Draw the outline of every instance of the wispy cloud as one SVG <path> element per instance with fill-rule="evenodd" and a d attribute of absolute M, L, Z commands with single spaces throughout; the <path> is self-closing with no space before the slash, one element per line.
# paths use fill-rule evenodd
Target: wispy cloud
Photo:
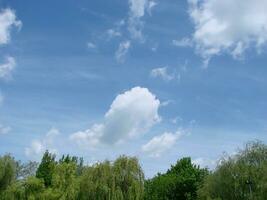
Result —
<path fill-rule="evenodd" d="M 120 31 L 113 29 L 108 29 L 107 32 L 109 38 L 120 37 L 122 35 Z"/>
<path fill-rule="evenodd" d="M 6 57 L 6 61 L 4 63 L 0 64 L 0 79 L 9 79 L 11 78 L 11 74 L 14 69 L 16 65 L 16 62 L 14 58 L 10 56 L 8 57 Z"/>
<path fill-rule="evenodd" d="M 163 101 L 160 105 L 160 106 L 164 107 L 169 105 L 170 104 L 174 102 L 173 100 L 165 100 L 167 101 Z"/>
<path fill-rule="evenodd" d="M 124 62 L 126 54 L 128 53 L 130 46 L 131 48 L 131 43 L 128 39 L 127 41 L 121 42 L 119 45 L 118 49 L 115 54 L 115 57 L 118 62 Z"/>
<path fill-rule="evenodd" d="M 171 119 L 170 120 L 171 123 L 176 124 L 183 121 L 182 117 L 178 116 L 175 117 Z"/>
<path fill-rule="evenodd" d="M 111 39 L 116 37 L 120 37 L 124 38 L 124 41 L 119 44 L 119 48 L 117 50 L 115 54 L 116 60 L 119 62 L 124 62 L 125 58 L 125 56 L 134 40 L 138 41 L 143 43 L 145 40 L 143 36 L 144 21 L 141 19 L 147 14 L 152 15 L 152 10 L 157 4 L 155 1 L 151 0 L 128 0 L 129 8 L 128 16 L 116 23 L 114 27 L 107 30 L 106 33 L 108 39 Z M 153 47 L 151 51 L 156 51 L 157 47 Z"/>
<path fill-rule="evenodd" d="M 150 16 L 152 15 L 152 10 L 158 3 L 154 1 L 149 1 L 148 3 L 147 10 Z"/>
<path fill-rule="evenodd" d="M 173 40 L 172 43 L 174 46 L 181 47 L 192 47 L 193 45 L 193 43 L 191 39 L 189 38 L 183 38 L 179 40 Z"/>
<path fill-rule="evenodd" d="M 0 11 L 0 45 L 3 44 L 7 44 L 10 40 L 10 32 L 12 28 L 12 27 L 16 27 L 16 28 L 20 29 L 22 25 L 22 22 L 16 19 L 16 16 L 14 10 L 12 10 L 8 8 L 9 9 L 4 9 Z"/>
<path fill-rule="evenodd" d="M 151 70 L 150 75 L 151 77 L 156 78 L 160 78 L 164 80 L 165 81 L 170 81 L 174 79 L 175 77 L 175 76 L 172 72 L 172 74 L 167 71 L 169 69 L 166 67 L 158 67 L 160 68 L 155 68 Z"/>
<path fill-rule="evenodd" d="M 128 23 L 128 29 L 130 33 L 132 38 L 135 39 L 143 40 L 143 36 L 142 32 L 144 24 L 144 23 L 141 19 L 145 14 L 147 11 L 151 16 L 151 11 L 157 4 L 156 2 L 149 0 L 129 0 L 129 4 L 130 8 Z"/>
<path fill-rule="evenodd" d="M 90 42 L 88 42 L 87 45 L 88 48 L 91 49 L 95 49 L 96 47 L 96 45 L 94 43 Z"/>
<path fill-rule="evenodd" d="M 11 130 L 11 127 L 2 125 L 1 123 L 0 126 L 0 135 L 8 134 Z"/>

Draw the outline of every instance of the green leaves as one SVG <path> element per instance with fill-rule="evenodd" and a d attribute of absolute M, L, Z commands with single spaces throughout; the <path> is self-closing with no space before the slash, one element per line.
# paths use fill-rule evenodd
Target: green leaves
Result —
<path fill-rule="evenodd" d="M 52 178 L 52 188 L 59 193 L 61 198 L 64 199 L 73 200 L 77 199 L 79 186 L 78 185 L 78 180 L 76 176 L 76 164 L 73 162 L 68 162 L 70 163 L 64 162 L 63 163 L 57 164 L 55 167 L 54 172 Z"/>
<path fill-rule="evenodd" d="M 16 172 L 16 163 L 14 159 L 14 158 L 9 155 L 4 155 L 6 156 L 0 157 L 0 195 L 3 190 L 4 190 L 15 180 Z"/>
<path fill-rule="evenodd" d="M 204 184 L 199 191 L 200 199 L 216 199 L 239 200 L 252 199 L 263 200 L 267 199 L 267 179 L 266 175 L 267 171 L 267 146 L 260 142 L 256 141 L 247 143 L 243 150 L 239 150 L 237 154 L 233 156 L 223 157 L 221 160 L 219 165 L 214 172 L 207 177 Z"/>
<path fill-rule="evenodd" d="M 143 199 L 144 191 L 144 175 L 137 159 L 133 157 L 134 158 L 122 156 L 116 160 L 112 163 L 108 161 L 101 163 L 96 164 L 90 167 L 85 167 L 81 177 L 80 186 L 80 190 L 79 199 L 85 199 L 92 200 L 96 199 L 103 200 L 101 199 L 114 200 L 129 200 L 133 199 L 135 200 L 139 200 Z"/>
<path fill-rule="evenodd" d="M 200 169 L 197 165 L 193 165 L 190 158 L 183 158 L 177 161 L 176 165 L 172 166 L 165 174 L 159 174 L 155 177 L 151 179 L 146 181 L 145 188 L 145 199 L 150 200 L 165 200 L 163 199 L 174 200 L 178 199 L 181 200 L 195 200 L 197 197 L 197 191 L 199 187 L 202 183 L 204 178 L 209 172 L 205 169 Z"/>
<path fill-rule="evenodd" d="M 40 179 L 43 179 L 44 181 L 45 186 L 47 187 L 51 186 L 52 182 L 52 177 L 53 171 L 55 167 L 56 164 L 55 159 L 55 155 L 52 154 L 47 151 L 46 151 L 43 156 L 42 160 L 36 172 L 36 177 Z"/>

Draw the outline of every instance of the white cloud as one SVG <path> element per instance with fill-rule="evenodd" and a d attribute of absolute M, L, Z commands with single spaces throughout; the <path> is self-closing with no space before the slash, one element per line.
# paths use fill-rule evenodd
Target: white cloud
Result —
<path fill-rule="evenodd" d="M 176 117 L 171 119 L 170 122 L 174 124 L 180 123 L 184 120 L 179 116 Z"/>
<path fill-rule="evenodd" d="M 109 29 L 108 31 L 107 29 L 107 33 L 109 37 L 109 38 L 118 37 L 122 36 L 121 35 L 121 32 L 118 31 L 114 29 Z"/>
<path fill-rule="evenodd" d="M 125 57 L 128 52 L 129 49 L 131 45 L 131 43 L 128 39 L 127 41 L 121 42 L 119 45 L 119 47 L 115 54 L 116 60 L 119 62 L 124 62 Z"/>
<path fill-rule="evenodd" d="M 162 107 L 168 106 L 170 104 L 175 102 L 172 100 L 165 100 L 167 101 L 163 101 L 160 105 Z"/>
<path fill-rule="evenodd" d="M 129 0 L 130 8 L 131 15 L 134 17 L 139 18 L 144 16 L 146 7 L 147 7 L 148 1 L 146 0 Z"/>
<path fill-rule="evenodd" d="M 88 146 L 92 148 L 100 144 L 117 144 L 126 140 L 135 138 L 142 134 L 146 133 L 153 125 L 160 121 L 160 118 L 158 114 L 158 110 L 160 105 L 160 102 L 147 88 L 135 87 L 130 90 L 118 95 L 112 103 L 109 109 L 105 115 L 103 123 L 95 124 L 87 130 L 78 132 L 71 135 L 70 139 L 77 142 L 79 145 Z"/>
<path fill-rule="evenodd" d="M 91 49 L 95 49 L 96 47 L 96 45 L 94 43 L 90 42 L 88 42 L 87 45 L 88 48 Z"/>
<path fill-rule="evenodd" d="M 2 125 L 1 123 L 0 125 L 0 136 L 1 134 L 5 135 L 3 134 L 7 134 L 11 131 L 11 127 Z"/>
<path fill-rule="evenodd" d="M 79 131 L 75 133 L 74 133 L 70 136 L 70 140 L 75 141 L 79 146 L 83 147 L 87 147 L 92 149 L 101 144 L 101 137 L 103 137 L 103 131 L 104 125 L 102 124 L 94 124 L 92 127 L 84 131 Z"/>
<path fill-rule="evenodd" d="M 39 159 L 45 151 L 48 150 L 52 153 L 57 153 L 57 150 L 53 147 L 55 138 L 59 135 L 59 130 L 53 128 L 47 132 L 44 138 L 37 140 L 33 140 L 30 145 L 30 147 L 26 147 L 25 150 L 25 155 L 32 158 Z"/>
<path fill-rule="evenodd" d="M 166 151 L 172 148 L 180 137 L 181 137 L 182 133 L 181 131 L 178 131 L 175 133 L 166 132 L 161 135 L 153 137 L 148 143 L 142 146 L 142 151 L 152 157 L 159 157 Z"/>
<path fill-rule="evenodd" d="M 158 4 L 156 2 L 149 0 L 129 0 L 129 4 L 130 8 L 128 24 L 128 28 L 131 35 L 134 39 L 138 39 L 143 40 L 142 30 L 144 25 L 144 23 L 141 19 L 145 14 L 147 11 L 150 15 L 153 7 L 154 7 Z"/>
<path fill-rule="evenodd" d="M 10 9 L 4 9 L 0 11 L 0 45 L 3 44 L 7 44 L 10 40 L 10 31 L 12 27 L 16 27 L 19 28 L 22 26 L 22 22 L 18 20 L 16 20 L 16 16 L 14 11 Z"/>
<path fill-rule="evenodd" d="M 153 1 L 149 1 L 148 3 L 147 10 L 150 16 L 151 14 L 152 16 L 152 10 L 157 4 L 157 2 Z"/>
<path fill-rule="evenodd" d="M 151 77 L 156 78 L 161 78 L 166 81 L 169 81 L 174 79 L 175 78 L 174 74 L 169 74 L 167 70 L 167 67 L 162 67 L 158 68 L 152 69 L 150 73 Z"/>
<path fill-rule="evenodd" d="M 266 45 L 267 39 L 267 0 L 192 0 L 188 0 L 190 7 L 189 12 L 192 20 L 195 26 L 195 31 L 193 35 L 193 39 L 195 44 L 196 50 L 205 60 L 207 65 L 209 60 L 212 56 L 224 53 L 229 53 L 235 58 L 241 57 L 247 48 L 253 47 L 260 51 L 263 46 Z"/>
<path fill-rule="evenodd" d="M 198 165 L 203 168 L 208 167 L 210 169 L 214 169 L 216 167 L 217 161 L 217 160 L 208 159 L 208 158 L 199 157 L 199 158 L 194 159 L 192 162 L 193 164 Z"/>
<path fill-rule="evenodd" d="M 174 46 L 183 47 L 192 47 L 193 45 L 193 43 L 191 39 L 189 38 L 183 38 L 180 40 L 173 40 L 172 43 Z"/>
<path fill-rule="evenodd" d="M 8 58 L 7 56 L 5 63 L 1 64 L 0 65 L 0 79 L 9 79 L 11 76 L 11 74 L 14 69 L 16 65 L 16 62 L 14 58 L 9 56 Z"/>

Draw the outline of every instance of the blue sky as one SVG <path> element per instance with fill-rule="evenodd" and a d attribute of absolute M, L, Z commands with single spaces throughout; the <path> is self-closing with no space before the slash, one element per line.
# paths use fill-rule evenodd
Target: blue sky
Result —
<path fill-rule="evenodd" d="M 30 0 L 26 2 L 11 0 L 0 0 L 0 89 L 1 93 L 0 120 L 0 155 L 10 151 L 16 158 L 26 161 L 31 159 L 39 160 L 43 151 L 47 149 L 60 155 L 66 153 L 83 156 L 88 164 L 106 159 L 112 159 L 121 154 L 138 156 L 147 176 L 150 177 L 157 172 L 166 170 L 171 163 L 184 156 L 191 156 L 195 163 L 213 168 L 216 161 L 224 151 L 232 154 L 247 141 L 257 139 L 266 142 L 267 120 L 266 106 L 267 94 L 266 68 L 267 20 L 267 4 L 265 0 L 225 0 L 186 0 L 176 1 L 170 0 L 88 1 L 82 0 L 48 1 L 38 1 Z"/>

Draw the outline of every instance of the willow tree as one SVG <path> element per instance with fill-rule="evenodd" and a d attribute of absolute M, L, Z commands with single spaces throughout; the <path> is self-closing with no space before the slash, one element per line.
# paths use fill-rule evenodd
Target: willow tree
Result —
<path fill-rule="evenodd" d="M 103 199 L 111 199 L 113 186 L 113 180 L 112 167 L 109 161 L 105 161 L 105 162 L 96 164 L 85 168 L 81 177 L 80 186 L 80 193 L 79 195 L 80 199 L 94 199 L 98 200 Z"/>
<path fill-rule="evenodd" d="M 239 200 L 246 200 L 244 199 L 253 200 L 266 200 L 267 198 L 267 155 L 267 146 L 262 143 L 258 141 L 247 143 L 243 150 L 239 150 L 237 154 L 233 156 L 224 156 L 221 160 L 215 171 L 207 177 L 202 188 L 199 191 L 200 199 L 216 199 Z"/>
<path fill-rule="evenodd" d="M 112 163 L 108 161 L 102 163 L 98 163 L 92 166 L 85 168 L 81 176 L 80 181 L 80 188 L 79 199 L 86 200 L 124 200 L 138 200 L 143 198 L 144 188 L 144 176 L 141 168 L 136 158 L 121 156 L 116 161 Z"/>
<path fill-rule="evenodd" d="M 16 173 L 16 163 L 14 159 L 14 158 L 9 155 L 4 155 L 6 156 L 0 157 L 0 195 L 1 197 L 1 192 L 3 192 L 11 183 L 15 181 Z"/>
<path fill-rule="evenodd" d="M 129 158 L 125 156 L 120 156 L 114 163 L 113 170 L 115 177 L 115 185 L 117 188 L 117 190 L 121 190 L 122 195 L 125 200 L 136 199 L 136 200 L 143 199 L 144 193 L 144 174 L 140 165 L 137 158 L 136 157 L 130 158 Z"/>
<path fill-rule="evenodd" d="M 68 162 L 63 162 L 56 165 L 52 176 L 52 183 L 51 187 L 55 194 L 58 194 L 58 199 L 69 200 L 73 200 L 77 199 L 78 191 L 79 187 L 78 186 L 78 179 L 76 175 L 76 167 L 77 169 L 75 162 L 71 162 L 67 163 Z"/>

